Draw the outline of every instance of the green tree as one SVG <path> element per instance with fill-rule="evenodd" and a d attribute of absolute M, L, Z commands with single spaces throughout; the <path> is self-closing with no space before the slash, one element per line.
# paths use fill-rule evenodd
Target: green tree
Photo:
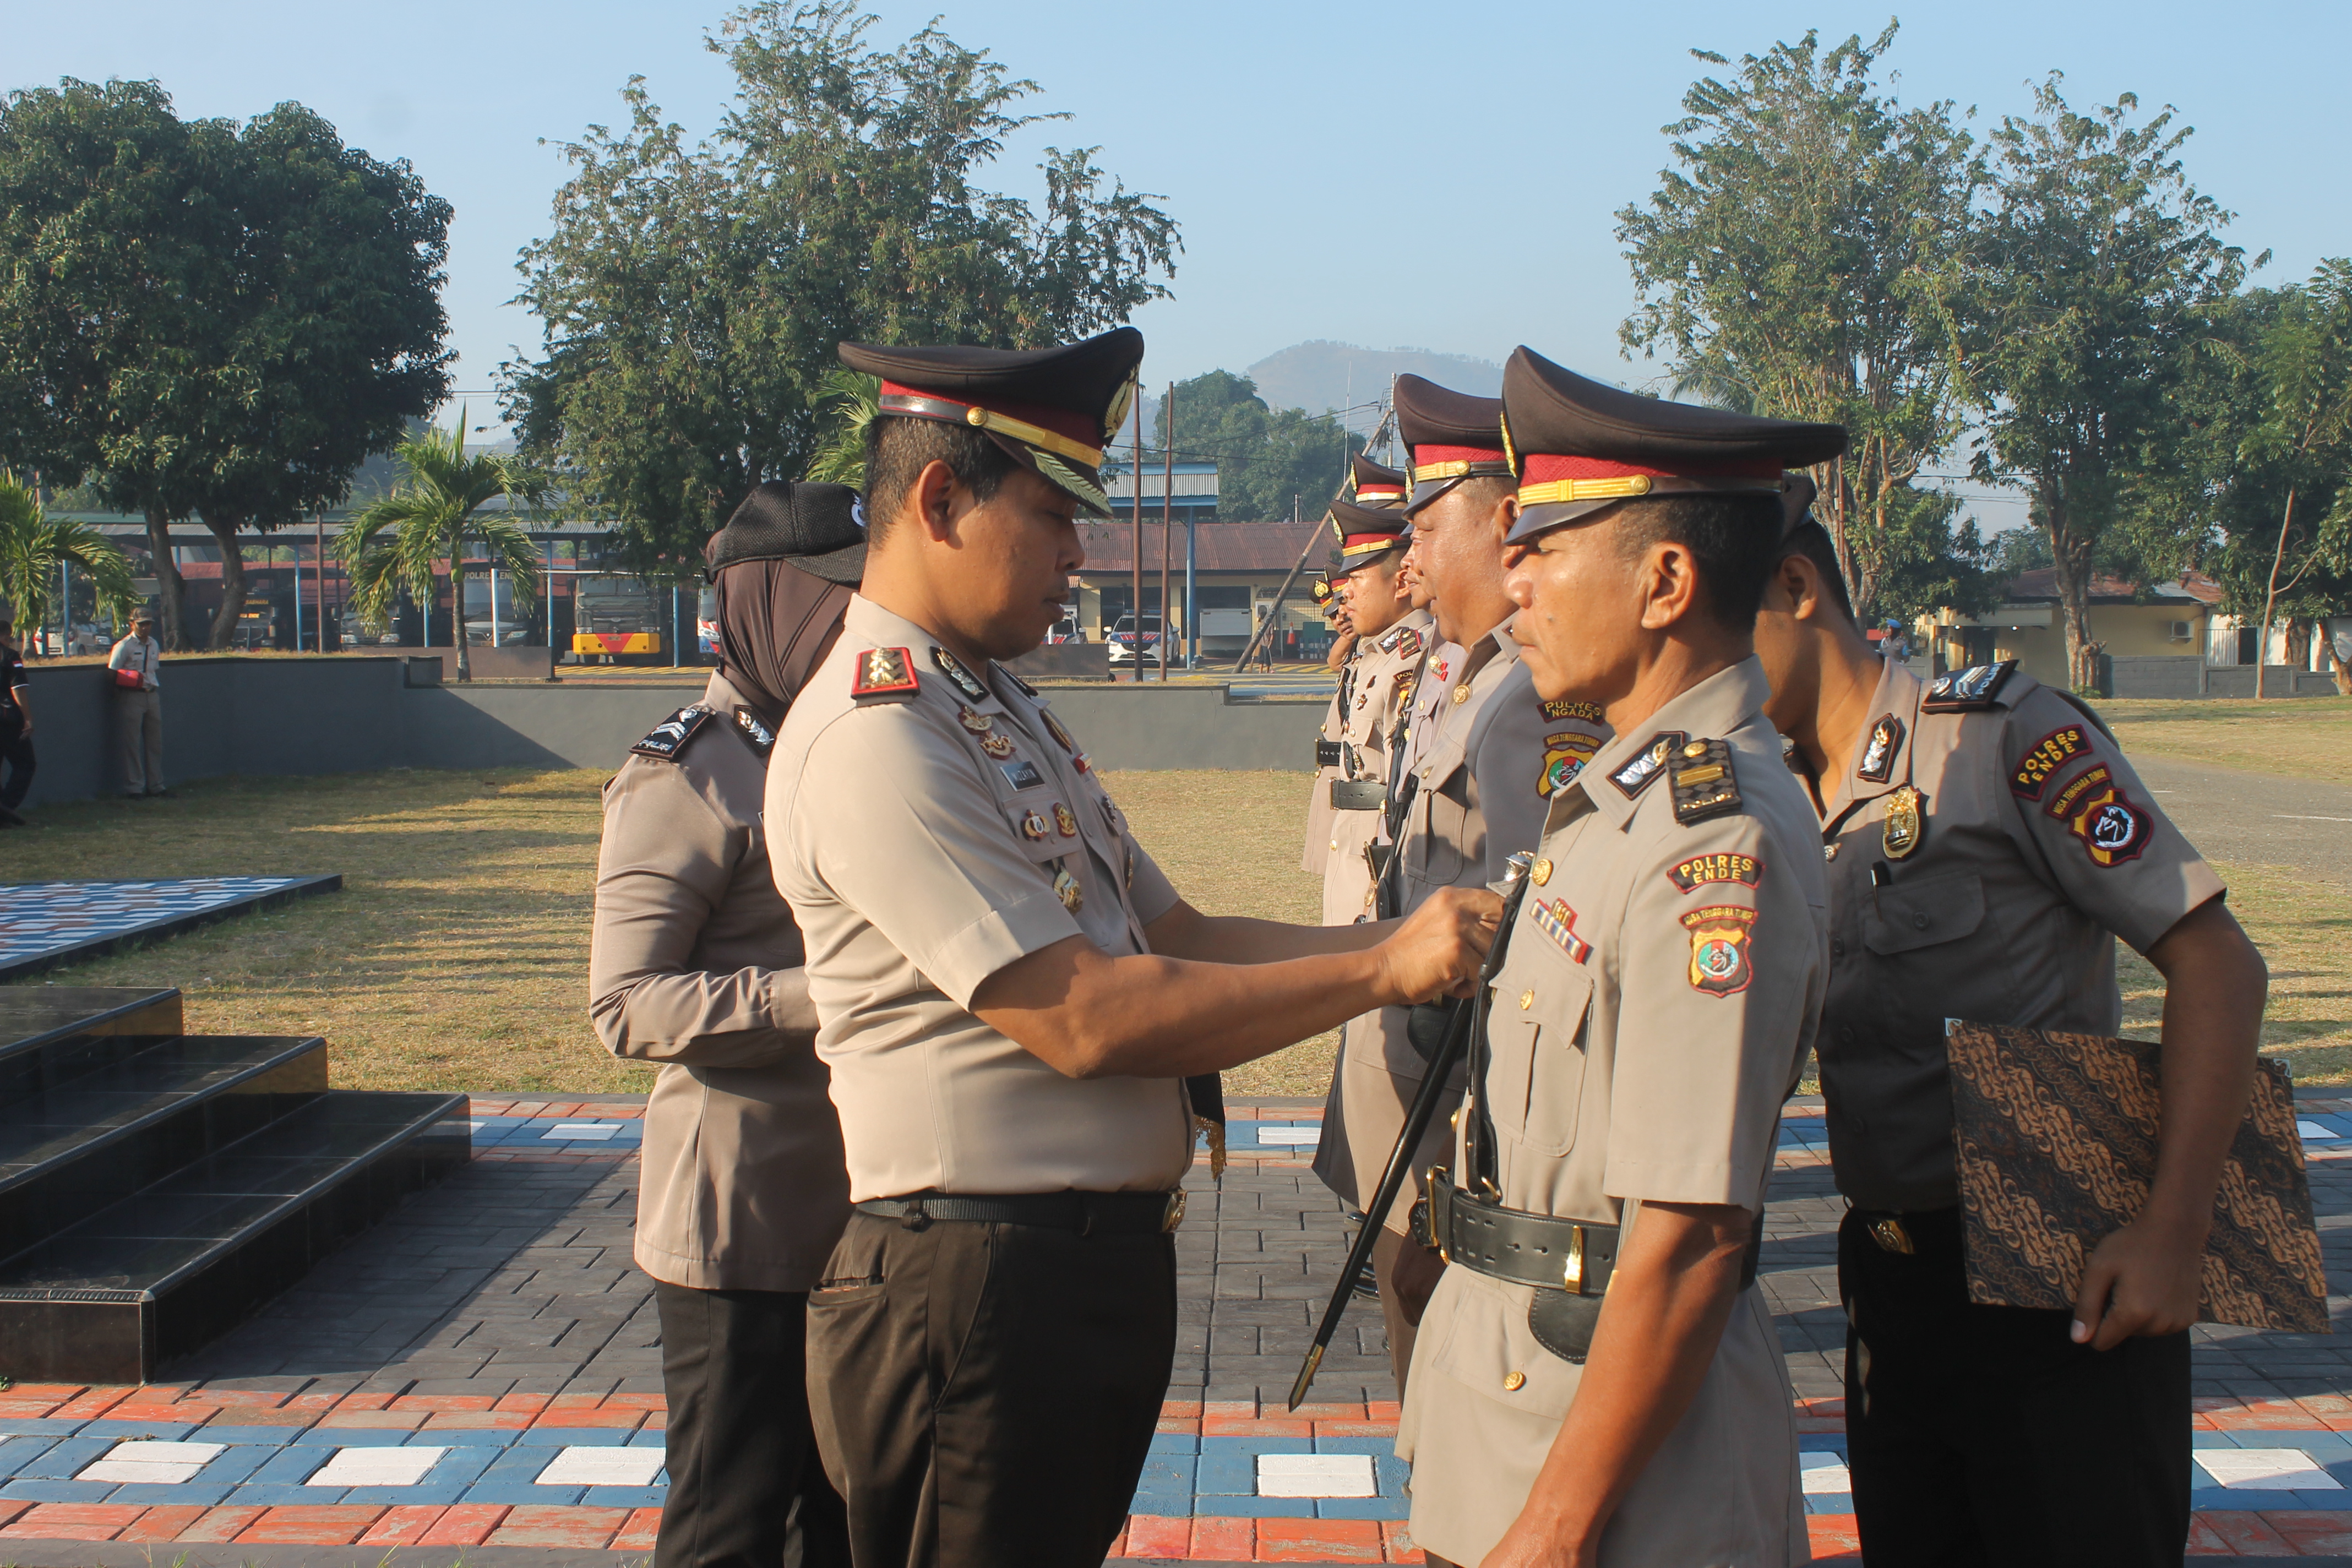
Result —
<path fill-rule="evenodd" d="M 598 126 L 563 149 L 575 172 L 556 197 L 552 232 L 523 253 L 524 300 L 543 321 L 543 357 L 507 367 L 509 405 L 528 450 L 579 474 L 584 500 L 618 516 L 625 552 L 639 567 L 691 565 L 707 536 L 756 483 L 801 476 L 819 444 L 837 342 L 847 339 L 1030 347 L 1104 331 L 1159 297 L 1180 242 L 1173 220 L 1097 167 L 1093 149 L 1047 149 L 1042 206 L 984 190 L 979 183 L 1013 133 L 1052 116 L 1015 111 L 1038 88 L 932 26 L 887 51 L 867 43 L 875 20 L 844 0 L 793 7 L 770 0 L 736 11 L 709 45 L 735 71 L 739 99 L 713 139 L 691 144 L 635 78 L 625 91 L 630 122 L 617 133 Z"/>
<path fill-rule="evenodd" d="M 1681 392 L 1766 416 L 1840 423 L 1851 433 L 1847 454 L 1815 469 L 1819 503 L 1857 605 L 1871 615 L 1902 608 L 1880 592 L 1890 576 L 1917 581 L 1923 527 L 1951 521 L 1955 509 L 1919 506 L 1906 491 L 1927 460 L 1961 436 L 1967 407 L 1957 304 L 1965 293 L 1973 205 L 1984 181 L 1984 163 L 1948 100 L 1906 109 L 1873 82 L 1873 69 L 1896 37 L 1893 23 L 1866 46 L 1858 35 L 1824 52 L 1814 33 L 1742 59 L 1731 80 L 1704 77 L 1684 95 L 1685 118 L 1665 127 L 1677 160 L 1646 205 L 1629 205 L 1616 215 L 1641 303 L 1620 329 L 1625 350 L 1674 355 Z M 1966 573 L 1965 554 L 1950 541 L 1930 553 L 1948 575 Z M 1726 66 L 1724 55 L 1694 50 L 1701 61 Z"/>
<path fill-rule="evenodd" d="M 1240 521 L 1288 521 L 1296 508 L 1318 516 L 1330 499 L 1341 492 L 1350 454 L 1363 449 L 1364 440 L 1330 416 L 1267 407 L 1250 378 L 1218 370 L 1175 384 L 1173 445 L 1179 460 L 1213 460 L 1218 466 L 1218 509 L 1221 516 Z M 1150 435 L 1160 453 L 1171 444 L 1167 403 L 1163 398 Z M 1149 444 L 1143 458 L 1146 470 L 1160 458 Z"/>
<path fill-rule="evenodd" d="M 457 425 L 449 431 L 429 430 L 400 445 L 395 455 L 407 476 L 392 492 L 368 505 L 342 529 L 336 546 L 351 584 L 351 601 L 367 625 L 379 632 L 388 623 L 404 587 L 416 603 L 429 607 L 437 598 L 436 563 L 446 560 L 458 680 L 471 680 L 464 588 L 465 552 L 468 540 L 481 540 L 493 564 L 507 567 L 516 602 L 527 611 L 535 604 L 541 565 L 537 549 L 510 510 L 513 502 L 537 503 L 549 493 L 546 483 L 521 462 L 498 454 L 467 454 L 465 448 L 465 415 L 462 405 Z M 508 511 L 483 511 L 488 502 L 503 498 L 510 503 Z"/>
<path fill-rule="evenodd" d="M 2085 688 L 2096 678 L 2088 620 L 2089 579 L 2103 540 L 2145 478 L 2164 459 L 2158 449 L 2175 426 L 2171 397 L 2194 357 L 2211 306 L 2238 289 L 2246 270 L 2242 250 L 2224 246 L 2213 232 L 2231 216 L 2189 185 L 2178 155 L 2191 129 L 2175 126 L 2170 108 L 2138 124 L 2133 94 L 2084 116 L 2066 106 L 2054 74 L 2037 89 L 2035 118 L 2008 117 L 1993 134 L 1996 204 L 1982 227 L 1973 364 L 1984 423 L 1972 462 L 1979 478 L 2027 491 L 2033 521 L 2048 536 L 2064 622 L 2070 680 Z"/>
<path fill-rule="evenodd" d="M 437 300 L 450 212 L 402 163 L 383 163 L 344 145 L 331 125 L 299 104 L 283 104 L 247 121 L 179 120 L 158 84 L 65 80 L 58 89 L 13 92 L 0 109 L 0 453 L 63 484 L 88 477 L 99 497 L 146 517 L 168 645 L 189 646 L 167 527 L 197 515 L 221 542 L 225 602 L 209 641 L 226 647 L 245 597 L 239 530 L 268 531 L 344 497 L 352 472 L 446 395 L 446 319 Z"/>
<path fill-rule="evenodd" d="M 30 633 L 45 623 L 53 606 L 52 593 L 59 586 L 60 568 L 69 563 L 87 574 L 96 589 L 99 604 L 120 619 L 127 616 L 139 604 L 130 566 L 120 550 L 85 523 L 47 517 L 36 491 L 14 476 L 0 471 L 0 594 L 9 602 L 19 627 Z"/>

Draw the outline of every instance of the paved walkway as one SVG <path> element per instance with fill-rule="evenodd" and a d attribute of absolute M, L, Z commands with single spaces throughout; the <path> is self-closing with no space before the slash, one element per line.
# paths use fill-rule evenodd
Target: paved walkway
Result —
<path fill-rule="evenodd" d="M 2223 862 L 2252 862 L 2289 867 L 2352 890 L 2352 788 L 2324 782 L 2254 773 L 2164 756 L 2134 755 L 2131 761 L 2159 804 L 2208 858 Z"/>
<path fill-rule="evenodd" d="M 271 1554 L 308 1549 L 318 1561 L 447 1561 L 624 1562 L 648 1552 L 657 1515 L 663 1405 L 649 1283 L 628 1264 L 639 1101 L 476 1102 L 478 1158 L 163 1384 L 137 1389 L 17 1385 L 0 1394 L 0 1561 L 91 1564 L 164 1543 L 190 1563 L 283 1561 Z M 1344 1246 L 1343 1216 L 1306 1168 L 1318 1108 L 1272 1100 L 1236 1108 L 1234 1162 L 1220 1190 L 1196 1165 L 1191 1215 L 1179 1238 L 1184 1326 L 1160 1436 L 1119 1553 L 1133 1559 L 1203 1562 L 1417 1562 L 1404 1523 L 1403 1469 L 1390 1455 L 1395 1418 L 1376 1308 L 1355 1307 L 1306 1408 L 1282 1405 Z M 2200 1478 L 2195 1552 L 2318 1558 L 2352 1545 L 2352 1342 L 2202 1328 L 2195 1352 Z M 1785 1121 L 1762 1268 L 1797 1388 L 1815 1550 L 1824 1560 L 1855 1562 L 1843 1474 L 1841 1387 L 1843 1323 L 1832 1289 L 1835 1216 L 1815 1106 L 1797 1104 Z M 2301 1102 L 2339 1322 L 2352 1309 L 2352 1101 L 2309 1095 Z"/>

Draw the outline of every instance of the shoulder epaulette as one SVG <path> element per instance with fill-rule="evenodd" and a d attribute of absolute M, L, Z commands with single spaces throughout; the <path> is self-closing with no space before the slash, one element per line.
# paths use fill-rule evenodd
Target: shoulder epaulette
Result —
<path fill-rule="evenodd" d="M 1621 793 L 1630 799 L 1637 798 L 1664 771 L 1669 755 L 1683 744 L 1686 737 L 1683 731 L 1662 731 L 1653 736 L 1637 754 L 1610 775 L 1611 781 Z"/>
<path fill-rule="evenodd" d="M 931 651 L 931 658 L 935 665 L 959 690 L 973 701 L 987 700 L 992 695 L 990 689 L 952 654 L 943 647 L 934 647 Z"/>
<path fill-rule="evenodd" d="M 1398 640 L 1396 651 L 1400 658 L 1417 658 L 1423 650 L 1423 639 L 1419 628 L 1408 626 L 1402 629 Z"/>
<path fill-rule="evenodd" d="M 1001 662 L 994 664 L 995 669 L 1026 695 L 1034 699 L 1038 696 L 1038 689 Z"/>
<path fill-rule="evenodd" d="M 630 748 L 633 754 L 666 761 L 674 761 L 688 742 L 713 715 L 711 709 L 697 705 L 680 708 L 658 724 L 643 739 Z"/>
<path fill-rule="evenodd" d="M 1999 695 L 2017 666 L 2016 659 L 2006 659 L 1994 664 L 1978 666 L 1936 677 L 1921 703 L 1923 711 L 1942 712 L 1983 710 L 1995 706 Z"/>
<path fill-rule="evenodd" d="M 1739 811 L 1742 803 L 1733 771 L 1729 742 L 1717 738 L 1690 741 L 1675 749 L 1668 761 L 1675 816 L 1684 826 Z"/>
<path fill-rule="evenodd" d="M 919 682 L 912 667 L 908 650 L 904 647 L 879 647 L 867 650 L 858 658 L 852 687 L 852 699 L 861 705 L 912 700 L 919 692 Z"/>
<path fill-rule="evenodd" d="M 737 733 L 758 758 L 764 763 L 772 750 L 776 738 L 775 731 L 761 717 L 746 705 L 737 704 L 733 710 L 733 720 Z"/>

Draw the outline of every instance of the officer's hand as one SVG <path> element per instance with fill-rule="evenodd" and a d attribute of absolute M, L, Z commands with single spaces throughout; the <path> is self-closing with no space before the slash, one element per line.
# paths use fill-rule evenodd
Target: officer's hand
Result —
<path fill-rule="evenodd" d="M 1476 888 L 1440 889 L 1378 947 L 1385 988 L 1392 1005 L 1407 1005 L 1471 994 L 1481 962 L 1491 946 L 1500 917 L 1501 901 L 1494 893 Z"/>
<path fill-rule="evenodd" d="M 2108 1351 L 2129 1337 L 2166 1335 L 2186 1329 L 2196 1321 L 2201 1295 L 2201 1265 L 2206 1237 L 2203 1227 L 2189 1230 L 2144 1216 L 2105 1237 L 2089 1258 L 2074 1310 L 2073 1340 Z"/>

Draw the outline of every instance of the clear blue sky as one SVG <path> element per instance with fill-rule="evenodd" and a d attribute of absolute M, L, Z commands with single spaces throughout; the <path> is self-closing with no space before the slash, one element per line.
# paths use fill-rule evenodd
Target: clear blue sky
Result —
<path fill-rule="evenodd" d="M 1612 214 L 1651 191 L 1669 153 L 1659 130 L 1700 68 L 1693 46 L 1738 57 L 1817 26 L 1826 39 L 1875 32 L 1890 15 L 1883 5 L 1574 3 L 1311 5 L 1208 0 L 1153 6 L 926 0 L 878 5 L 877 39 L 906 36 L 938 10 L 949 33 L 1042 85 L 1034 105 L 1076 117 L 1029 133 L 1000 166 L 1004 188 L 1030 192 L 1039 146 L 1100 143 L 1104 166 L 1166 200 L 1186 237 L 1173 299 L 1142 312 L 1150 383 L 1245 364 L 1303 338 L 1423 347 L 1499 359 L 1522 341 L 1602 377 L 1638 382 L 1658 369 L 1619 359 L 1614 331 L 1633 301 Z M 617 89 L 639 73 L 671 116 L 697 132 L 715 123 L 731 79 L 701 42 L 725 8 L 541 0 L 409 11 L 251 0 L 115 0 L 106 5 L 11 6 L 5 86 L 53 83 L 61 75 L 159 79 L 185 115 L 248 115 L 289 98 L 310 105 L 377 157 L 405 157 L 456 207 L 447 304 L 477 424 L 499 360 L 537 344 L 536 322 L 510 299 L 517 248 L 542 231 L 563 163 L 550 142 L 620 118 Z M 1890 60 L 1906 100 L 1952 97 L 1987 121 L 2030 107 L 2030 81 L 2060 68 L 2078 108 L 2136 90 L 2145 105 L 2175 104 L 2198 132 L 2186 154 L 2194 181 L 2240 215 L 2229 235 L 2251 252 L 2275 250 L 2268 280 L 2300 279 L 2320 257 L 2348 250 L 2341 74 L 2352 41 L 2352 6 L 2310 4 L 2188 5 L 2168 0 L 1946 3 L 1908 10 Z"/>

